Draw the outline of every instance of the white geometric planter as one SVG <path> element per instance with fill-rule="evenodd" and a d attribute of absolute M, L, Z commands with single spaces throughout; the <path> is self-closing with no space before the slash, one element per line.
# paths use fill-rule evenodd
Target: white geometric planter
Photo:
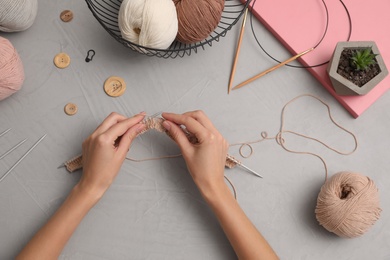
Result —
<path fill-rule="evenodd" d="M 353 42 L 339 42 L 336 46 L 335 50 L 329 63 L 327 69 L 327 71 L 334 89 L 337 94 L 342 95 L 365 95 L 371 90 L 381 81 L 388 75 L 388 71 L 382 58 L 375 42 L 371 41 L 357 41 Z M 381 72 L 368 82 L 360 87 L 356 85 L 336 72 L 339 64 L 340 56 L 343 50 L 348 48 L 355 49 L 368 48 L 372 47 L 373 54 L 380 54 L 375 57 L 380 68 Z"/>

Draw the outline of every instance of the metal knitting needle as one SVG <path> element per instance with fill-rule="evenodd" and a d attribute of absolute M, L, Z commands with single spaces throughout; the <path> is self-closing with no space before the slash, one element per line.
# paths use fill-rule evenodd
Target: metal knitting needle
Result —
<path fill-rule="evenodd" d="M 2 159 L 10 153 L 16 149 L 21 145 L 27 140 L 27 138 L 23 140 L 9 150 L 2 155 L 0 156 L 0 160 Z"/>
<path fill-rule="evenodd" d="M 241 163 L 238 163 L 238 165 L 242 167 L 255 175 L 261 178 L 262 178 L 264 177 L 253 170 L 249 168 Z"/>
<path fill-rule="evenodd" d="M 234 162 L 235 163 L 248 171 L 261 178 L 262 178 L 264 177 L 253 170 L 242 164 L 242 163 L 232 156 L 228 154 L 227 153 L 227 158 Z"/>
<path fill-rule="evenodd" d="M 26 157 L 41 141 L 45 138 L 47 134 L 45 134 L 22 156 L 8 171 L 0 178 L 0 182 L 5 178 L 6 178 L 9 173 Z"/>
<path fill-rule="evenodd" d="M 10 131 L 12 129 L 10 128 L 6 130 L 0 134 L 0 137 L 4 135 Z"/>

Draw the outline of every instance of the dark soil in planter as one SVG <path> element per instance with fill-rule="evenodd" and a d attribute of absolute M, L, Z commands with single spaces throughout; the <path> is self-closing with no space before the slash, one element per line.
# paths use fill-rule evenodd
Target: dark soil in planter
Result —
<path fill-rule="evenodd" d="M 339 64 L 338 66 L 337 73 L 339 74 L 353 83 L 358 86 L 361 87 L 381 72 L 380 68 L 378 64 L 372 64 L 365 70 L 355 70 L 355 68 L 351 66 L 350 61 L 351 58 L 353 54 L 354 50 L 346 48 L 342 51 Z"/>

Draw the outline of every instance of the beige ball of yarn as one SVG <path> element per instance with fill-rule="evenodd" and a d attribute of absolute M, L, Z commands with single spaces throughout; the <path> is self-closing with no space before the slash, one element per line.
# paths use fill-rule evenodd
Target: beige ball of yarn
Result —
<path fill-rule="evenodd" d="M 167 49 L 175 39 L 178 29 L 177 13 L 172 0 L 124 0 L 120 7 L 118 18 L 118 24 L 123 38 L 131 42 L 145 47 L 157 49 Z M 138 51 L 145 52 L 145 49 L 137 49 Z"/>
<path fill-rule="evenodd" d="M 24 74 L 23 65 L 21 60 L 16 50 L 12 44 L 6 39 L 0 36 L 0 101 L 8 97 L 19 90 L 21 88 L 24 81 Z"/>
<path fill-rule="evenodd" d="M 352 238 L 362 235 L 378 220 L 381 212 L 378 189 L 371 179 L 360 174 L 348 172 L 339 172 L 326 181 L 322 187 L 317 199 L 317 205 L 315 211 L 318 222 L 329 231 L 334 233 L 341 237 Z"/>
<path fill-rule="evenodd" d="M 38 0 L 0 0 L 0 31 L 8 32 L 12 32 L 23 31 L 31 27 L 35 20 L 37 14 L 38 6 Z"/>
<path fill-rule="evenodd" d="M 178 32 L 177 36 L 177 40 L 183 43 L 189 44 L 198 42 L 203 40 L 207 38 L 214 30 L 218 26 L 224 7 L 225 0 L 173 0 L 176 7 L 179 24 Z"/>

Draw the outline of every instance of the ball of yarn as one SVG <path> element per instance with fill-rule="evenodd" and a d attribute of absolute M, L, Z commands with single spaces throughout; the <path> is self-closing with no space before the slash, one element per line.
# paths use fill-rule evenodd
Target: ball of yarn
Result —
<path fill-rule="evenodd" d="M 9 32 L 13 32 L 22 31 L 28 29 L 33 23 L 36 17 L 38 8 L 38 4 L 37 0 L 0 0 L 0 31 Z"/>
<path fill-rule="evenodd" d="M 0 101 L 8 97 L 20 89 L 23 83 L 24 79 L 24 72 L 22 63 L 20 58 L 16 50 L 13 46 L 6 38 L 0 37 Z"/>
<path fill-rule="evenodd" d="M 183 43 L 189 44 L 198 42 L 207 38 L 213 31 L 217 26 L 221 18 L 222 12 L 224 8 L 224 0 L 173 0 L 176 7 L 179 25 L 178 28 L 177 40 Z"/>
<path fill-rule="evenodd" d="M 329 231 L 334 233 L 341 237 L 351 238 L 359 236 L 365 233 L 376 221 L 379 218 L 381 210 L 379 202 L 379 195 L 377 187 L 371 179 L 360 174 L 348 172 L 339 172 L 331 177 L 322 187 L 317 199 L 317 204 L 315 212 L 318 222 Z"/>
<path fill-rule="evenodd" d="M 159 49 L 167 49 L 175 39 L 177 33 L 178 27 L 177 15 L 175 7 L 172 0 L 124 0 L 120 7 L 118 18 L 118 22 L 122 37 L 131 42 L 145 47 Z"/>

